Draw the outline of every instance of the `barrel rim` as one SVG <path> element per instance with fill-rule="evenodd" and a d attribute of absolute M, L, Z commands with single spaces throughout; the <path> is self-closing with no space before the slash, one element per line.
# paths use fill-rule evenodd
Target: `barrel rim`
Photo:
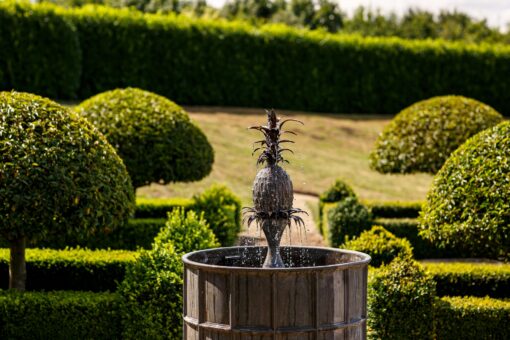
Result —
<path fill-rule="evenodd" d="M 260 248 L 268 248 L 264 246 L 234 246 L 230 247 L 213 248 L 191 252 L 182 256 L 182 260 L 186 267 L 212 271 L 237 272 L 262 272 L 266 273 L 277 272 L 311 272 L 327 270 L 335 270 L 348 269 L 365 266 L 371 261 L 371 257 L 367 254 L 353 250 L 341 249 L 327 247 L 307 246 L 284 246 L 281 248 L 288 248 L 311 249 L 323 250 L 329 252 L 335 252 L 360 256 L 361 260 L 344 263 L 333 264 L 321 266 L 298 267 L 286 268 L 274 268 L 252 267 L 248 267 L 226 266 L 207 264 L 191 260 L 190 257 L 200 253 L 205 253 L 222 249 L 228 250 L 233 249 Z"/>

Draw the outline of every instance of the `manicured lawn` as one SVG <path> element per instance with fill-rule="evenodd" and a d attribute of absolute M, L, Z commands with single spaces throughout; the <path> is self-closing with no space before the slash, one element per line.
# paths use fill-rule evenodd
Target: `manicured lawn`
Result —
<path fill-rule="evenodd" d="M 304 122 L 304 126 L 291 122 L 286 126 L 299 134 L 296 136 L 288 135 L 297 142 L 291 146 L 296 155 L 288 154 L 288 159 L 291 163 L 286 168 L 292 179 L 296 190 L 314 193 L 319 193 L 326 189 L 336 178 L 342 178 L 352 185 L 358 195 L 363 199 L 386 200 L 419 200 L 424 199 L 431 181 L 431 176 L 422 174 L 418 175 L 382 175 L 370 169 L 368 165 L 368 155 L 377 136 L 391 118 L 390 116 L 333 115 L 278 111 L 281 116 L 295 118 Z M 252 143 L 262 136 L 256 130 L 247 130 L 248 126 L 264 123 L 266 118 L 263 110 L 249 109 L 191 107 L 187 109 L 193 120 L 204 130 L 215 150 L 215 162 L 213 172 L 205 179 L 196 183 L 179 183 L 166 186 L 160 185 L 153 185 L 139 189 L 138 196 L 152 197 L 189 196 L 204 189 L 214 182 L 225 183 L 242 198 L 244 204 L 251 204 L 251 185 L 257 170 L 255 165 L 256 157 L 251 155 Z"/>

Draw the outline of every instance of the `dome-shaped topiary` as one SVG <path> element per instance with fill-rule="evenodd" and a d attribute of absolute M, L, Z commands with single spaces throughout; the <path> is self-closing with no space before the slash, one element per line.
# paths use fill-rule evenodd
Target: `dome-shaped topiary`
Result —
<path fill-rule="evenodd" d="M 326 202 L 330 203 L 334 202 L 338 202 L 348 197 L 356 197 L 356 195 L 350 186 L 343 181 L 338 178 L 333 185 L 328 189 L 320 195 L 320 202 Z"/>
<path fill-rule="evenodd" d="M 341 246 L 342 248 L 359 251 L 367 254 L 371 256 L 371 260 L 370 265 L 376 267 L 390 263 L 395 257 L 408 258 L 412 258 L 413 256 L 411 243 L 407 239 L 399 238 L 381 226 L 373 226 L 372 229 L 362 232 L 359 237 L 348 241 Z"/>
<path fill-rule="evenodd" d="M 341 201 L 334 207 L 329 210 L 328 213 L 329 243 L 334 247 L 336 247 L 350 239 L 354 238 L 361 234 L 365 230 L 369 229 L 372 224 L 372 216 L 369 210 L 354 197 L 348 197 Z"/>
<path fill-rule="evenodd" d="M 510 122 L 504 122 L 473 137 L 453 153 L 436 176 L 421 215 L 422 235 L 441 246 L 451 245 L 459 249 L 463 249 L 469 252 L 469 256 L 504 256 L 508 258 L 510 251 Z"/>
<path fill-rule="evenodd" d="M 49 233 L 88 233 L 107 226 L 112 228 L 125 223 L 127 218 L 134 209 L 134 195 L 127 171 L 121 160 L 107 141 L 90 123 L 61 106 L 49 100 L 31 94 L 11 92 L 0 92 L 0 152 L 2 161 L 0 163 L 0 234 L 12 243 L 17 242 L 18 246 L 24 250 L 24 239 L 41 237 Z"/>
<path fill-rule="evenodd" d="M 384 130 L 376 142 L 375 147 L 370 156 L 370 166 L 377 171 L 384 173 L 411 173 L 416 172 L 435 173 L 439 170 L 451 153 L 455 150 L 469 138 L 479 132 L 495 125 L 502 121 L 502 116 L 491 107 L 478 101 L 460 96 L 441 96 L 418 102 L 401 111 Z"/>
<path fill-rule="evenodd" d="M 77 111 L 97 126 L 115 148 L 126 165 L 134 186 L 139 187 L 153 182 L 166 183 L 183 181 L 185 182 L 199 180 L 206 176 L 210 173 L 214 159 L 213 149 L 202 131 L 191 122 L 186 112 L 180 107 L 166 98 L 147 91 L 133 88 L 108 91 L 97 95 L 83 102 L 77 107 Z"/>

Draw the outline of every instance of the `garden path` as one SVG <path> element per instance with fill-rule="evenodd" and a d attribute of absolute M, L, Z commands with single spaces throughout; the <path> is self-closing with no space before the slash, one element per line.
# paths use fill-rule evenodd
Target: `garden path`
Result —
<path fill-rule="evenodd" d="M 307 212 L 309 215 L 303 214 L 301 215 L 305 224 L 306 231 L 292 224 L 291 228 L 286 228 L 280 245 L 326 246 L 326 245 L 315 223 L 314 218 L 308 204 L 317 205 L 318 203 L 318 198 L 314 196 L 294 193 L 294 207 L 299 208 Z M 243 225 L 243 229 L 238 238 L 238 244 L 247 245 L 267 245 L 263 234 L 253 223 L 250 229 Z"/>

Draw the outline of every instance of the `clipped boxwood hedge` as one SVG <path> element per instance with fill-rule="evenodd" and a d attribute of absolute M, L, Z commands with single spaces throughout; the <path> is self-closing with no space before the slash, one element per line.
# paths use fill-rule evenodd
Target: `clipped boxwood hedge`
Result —
<path fill-rule="evenodd" d="M 460 250 L 474 254 L 481 257 L 510 257 L 510 182 L 509 178 L 510 168 L 510 122 L 504 122 L 473 137 L 453 153 L 436 176 L 432 187 L 429 192 L 421 215 L 422 231 L 423 237 L 430 240 L 439 246 L 451 246 Z"/>
<path fill-rule="evenodd" d="M 372 229 L 362 232 L 358 237 L 344 243 L 341 248 L 359 251 L 368 254 L 371 258 L 370 265 L 377 268 L 383 264 L 387 264 L 397 257 L 413 259 L 413 254 L 411 245 L 408 240 L 399 238 L 380 226 L 373 226 Z"/>
<path fill-rule="evenodd" d="M 437 339 L 470 339 L 483 340 L 506 339 L 510 339 L 510 329 L 509 325 L 510 315 L 510 301 L 489 298 L 469 297 L 444 297 L 436 304 L 435 313 L 435 331 Z"/>
<path fill-rule="evenodd" d="M 370 210 L 374 218 L 418 218 L 423 202 L 419 201 L 366 201 L 362 203 L 364 203 Z"/>
<path fill-rule="evenodd" d="M 61 12 L 57 7 L 46 3 L 37 5 L 31 4 L 27 1 L 8 1 L 0 1 L 0 69 L 0 90 L 8 90 L 12 89 L 44 95 L 53 98 L 63 98 L 72 99 L 76 97 L 80 83 L 82 56 L 78 34 L 75 27 Z"/>
<path fill-rule="evenodd" d="M 422 264 L 425 268 L 432 276 L 437 284 L 437 292 L 438 296 L 476 296 L 480 297 L 489 296 L 495 298 L 510 298 L 510 264 L 480 263 L 467 263 L 463 262 L 441 263 L 428 262 Z"/>
<path fill-rule="evenodd" d="M 112 90 L 98 94 L 82 102 L 75 110 L 90 121 L 104 134 L 123 160 L 130 175 L 135 188 L 149 184 L 154 182 L 164 184 L 175 182 L 187 182 L 200 180 L 210 173 L 214 159 L 214 152 L 206 137 L 200 129 L 191 122 L 186 112 L 180 107 L 168 99 L 150 92 L 134 88 Z"/>
<path fill-rule="evenodd" d="M 111 293 L 72 292 L 68 291 L 50 292 L 27 292 L 21 293 L 13 291 L 0 291 L 0 334 L 2 339 L 53 339 L 57 340 L 78 339 L 91 339 L 102 340 L 119 339 L 122 327 L 121 323 L 120 302 L 119 295 Z"/>
<path fill-rule="evenodd" d="M 370 156 L 370 166 L 377 171 L 384 173 L 411 173 L 418 172 L 435 173 L 439 170 L 451 153 L 472 136 L 501 122 L 503 117 L 491 107 L 473 99 L 457 96 L 436 97 L 413 104 L 400 112 L 383 131 L 379 137 Z"/>
<path fill-rule="evenodd" d="M 58 11 L 75 25 L 80 45 L 61 44 L 59 39 L 45 39 L 39 42 L 59 49 L 49 55 L 50 61 L 33 65 L 51 65 L 52 60 L 68 54 L 81 54 L 81 62 L 72 61 L 75 67 L 66 73 L 80 74 L 79 98 L 85 98 L 117 87 L 136 86 L 167 96 L 180 103 L 188 104 L 261 107 L 269 105 L 281 108 L 315 111 L 393 113 L 417 101 L 443 93 L 457 93 L 476 98 L 495 107 L 502 112 L 510 112 L 510 103 L 506 95 L 510 82 L 510 47 L 502 45 L 479 45 L 438 41 L 411 41 L 395 38 L 379 37 L 364 38 L 360 36 L 333 34 L 316 31 L 310 32 L 280 25 L 252 26 L 247 23 L 193 19 L 168 15 L 153 15 L 127 10 L 88 6 Z M 61 71 L 39 79 L 43 81 L 65 76 Z M 41 48 L 34 52 L 37 58 L 49 49 Z M 70 90 L 59 97 L 71 98 L 74 93 Z M 41 11 L 41 5 L 31 5 L 31 11 Z M 24 62 L 15 65 L 17 69 L 23 69 Z M 41 86 L 41 94 L 51 95 Z M 4 73 L 9 70 L 0 62 Z M 1 49 L 11 51 L 12 45 Z M 70 62 L 76 58 L 61 58 Z M 40 72 L 53 72 L 47 69 Z"/>
<path fill-rule="evenodd" d="M 27 290 L 72 290 L 95 291 L 115 291 L 117 285 L 124 277 L 127 265 L 133 263 L 137 256 L 136 252 L 127 251 L 101 250 L 94 251 L 83 249 L 53 250 L 49 249 L 27 249 L 26 253 L 27 273 Z M 8 274 L 9 249 L 0 249 L 0 288 L 4 289 L 8 288 Z"/>
<path fill-rule="evenodd" d="M 135 218 L 139 219 L 150 218 L 166 218 L 168 213 L 176 208 L 192 209 L 193 205 L 193 200 L 186 198 L 144 198 L 136 197 L 136 203 Z"/>
<path fill-rule="evenodd" d="M 434 317 L 435 283 L 419 264 L 408 258 L 397 258 L 388 265 L 383 266 L 369 277 L 368 292 L 368 327 L 371 338 L 376 339 L 434 339 Z"/>
<path fill-rule="evenodd" d="M 331 246 L 336 247 L 348 240 L 356 237 L 366 230 L 371 228 L 372 222 L 372 217 L 368 209 L 360 203 L 358 201 L 355 197 L 349 197 L 341 201 L 328 211 L 328 241 Z"/>
<path fill-rule="evenodd" d="M 374 220 L 374 225 L 380 225 L 398 237 L 407 239 L 412 245 L 415 258 L 419 259 L 430 258 L 459 258 L 474 257 L 473 253 L 460 251 L 451 247 L 439 247 L 429 240 L 420 235 L 420 231 L 418 219 L 408 218 L 379 218 Z"/>

